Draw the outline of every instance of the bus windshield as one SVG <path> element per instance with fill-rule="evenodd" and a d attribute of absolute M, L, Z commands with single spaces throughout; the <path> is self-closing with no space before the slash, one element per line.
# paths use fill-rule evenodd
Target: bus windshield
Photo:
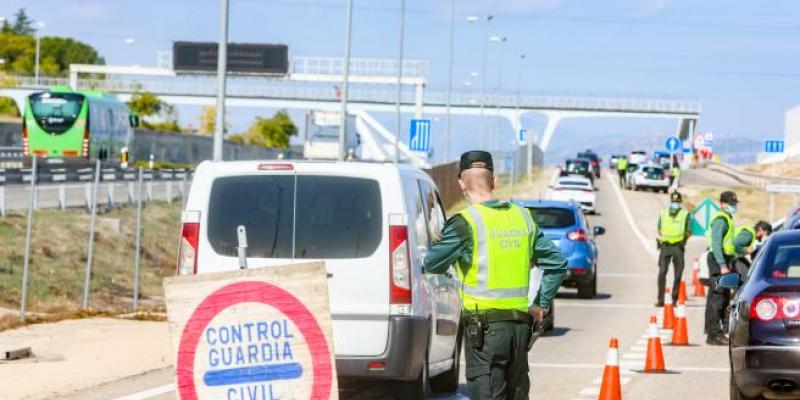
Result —
<path fill-rule="evenodd" d="M 84 100 L 84 96 L 79 94 L 71 93 L 37 93 L 30 96 L 30 104 L 32 113 L 39 126 L 47 132 L 59 134 L 68 130 L 76 121 L 80 113 Z"/>

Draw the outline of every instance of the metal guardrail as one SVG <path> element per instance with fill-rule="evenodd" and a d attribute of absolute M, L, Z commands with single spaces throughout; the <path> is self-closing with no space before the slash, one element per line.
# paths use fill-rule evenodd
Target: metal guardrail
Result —
<path fill-rule="evenodd" d="M 23 152 L 22 148 L 18 147 L 6 147 L 0 146 L 0 168 L 13 168 L 20 167 L 22 162 L 23 156 Z"/>
<path fill-rule="evenodd" d="M 726 163 L 718 162 L 708 162 L 705 167 L 732 177 L 744 184 L 761 189 L 766 189 L 768 185 L 789 184 L 800 184 L 800 178 L 796 177 L 776 176 L 746 171 Z"/>
<path fill-rule="evenodd" d="M 597 95 L 585 96 L 573 94 L 567 95 L 519 95 L 496 93 L 489 93 L 483 96 L 485 108 L 499 107 L 543 110 L 547 109 L 558 110 L 697 115 L 701 112 L 700 102 L 685 99 L 653 98 L 625 95 Z M 209 77 L 179 76 L 156 78 L 149 77 L 100 79 L 80 79 L 78 88 L 101 90 L 116 93 L 130 93 L 148 91 L 164 96 L 216 96 L 216 82 Z M 227 95 L 232 97 L 322 101 L 339 101 L 339 92 L 333 88 L 316 86 L 273 78 L 229 77 L 227 87 Z M 394 104 L 398 92 L 392 90 L 359 88 L 351 88 L 348 96 L 351 101 L 390 104 Z M 41 77 L 38 84 L 29 76 L 11 76 L 12 87 L 35 89 L 43 89 L 53 86 L 70 84 L 66 78 Z M 451 97 L 451 105 L 455 107 L 477 107 L 481 102 L 481 94 L 453 93 Z M 444 106 L 447 102 L 447 93 L 424 91 L 423 102 L 426 106 Z M 405 104 L 415 104 L 415 92 L 410 90 L 403 90 L 400 101 Z"/>
<path fill-rule="evenodd" d="M 343 58 L 331 57 L 292 57 L 290 64 L 290 73 L 295 74 L 307 74 L 339 76 L 343 75 L 345 62 Z M 350 73 L 356 76 L 371 76 L 391 77 L 397 75 L 399 63 L 397 60 L 385 59 L 355 58 L 351 58 L 350 63 Z M 403 60 L 403 77 L 426 78 L 428 74 L 429 62 L 420 60 Z"/>

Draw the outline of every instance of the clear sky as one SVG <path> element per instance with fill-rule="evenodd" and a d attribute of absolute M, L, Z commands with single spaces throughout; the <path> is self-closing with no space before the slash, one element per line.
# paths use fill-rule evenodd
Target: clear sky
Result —
<path fill-rule="evenodd" d="M 505 46 L 490 45 L 487 87 L 496 87 L 502 59 L 503 89 L 513 93 L 519 80 L 522 92 L 612 93 L 677 96 L 700 100 L 704 106 L 699 128 L 730 137 L 782 136 L 784 111 L 800 102 L 800 1 L 646 0 L 456 0 L 455 89 L 477 90 L 481 80 L 470 73 L 480 71 L 481 26 L 465 22 L 468 15 L 493 14 L 488 34 L 509 36 Z M 218 28 L 218 0 L 4 0 L 0 6 L 0 16 L 10 17 L 19 7 L 25 7 L 32 18 L 46 22 L 44 33 L 76 37 L 95 46 L 110 64 L 155 65 L 157 50 L 169 50 L 173 40 L 215 41 Z M 288 43 L 291 55 L 316 56 L 342 56 L 343 50 L 345 0 L 231 0 L 230 41 Z M 405 53 L 408 58 L 430 60 L 431 66 L 429 87 L 437 91 L 446 87 L 449 12 L 450 0 L 407 0 Z M 353 56 L 396 58 L 399 0 L 355 0 Z M 620 131 L 656 135 L 673 133 L 676 122 L 600 120 L 570 122 L 564 129 L 572 134 L 601 136 Z M 234 116 L 235 128 L 244 129 L 256 110 Z M 461 120 L 455 126 L 463 135 L 474 125 Z M 540 125 L 540 119 L 531 118 L 528 125 Z M 388 126 L 394 126 L 390 116 L 383 116 Z M 187 120 L 196 110 L 181 114 Z M 133 38 L 135 43 L 125 44 L 125 38 Z"/>

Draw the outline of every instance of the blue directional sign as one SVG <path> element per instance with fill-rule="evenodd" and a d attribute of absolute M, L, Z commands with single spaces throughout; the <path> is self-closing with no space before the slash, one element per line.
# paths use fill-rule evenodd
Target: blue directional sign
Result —
<path fill-rule="evenodd" d="M 411 119 L 410 132 L 409 147 L 411 151 L 428 152 L 430 147 L 431 120 L 427 119 Z"/>
<path fill-rule="evenodd" d="M 668 152 L 673 153 L 677 152 L 681 147 L 681 141 L 678 137 L 674 136 L 669 136 L 671 137 L 666 138 L 664 145 L 665 145 L 665 148 Z"/>
<path fill-rule="evenodd" d="M 785 144 L 784 140 L 778 139 L 766 139 L 764 143 L 764 153 L 783 153 Z"/>
<path fill-rule="evenodd" d="M 527 142 L 526 141 L 526 138 L 527 130 L 525 129 L 520 129 L 518 133 L 518 142 L 523 143 Z"/>

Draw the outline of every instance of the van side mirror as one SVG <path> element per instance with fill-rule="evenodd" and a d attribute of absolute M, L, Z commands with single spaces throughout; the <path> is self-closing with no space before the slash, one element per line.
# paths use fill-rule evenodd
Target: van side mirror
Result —
<path fill-rule="evenodd" d="M 132 128 L 136 128 L 140 126 L 140 119 L 138 115 L 136 114 L 130 114 L 129 117 L 129 123 Z"/>
<path fill-rule="evenodd" d="M 603 235 L 606 233 L 606 229 L 604 227 L 600 226 L 596 226 L 593 228 L 593 232 L 595 236 L 598 236 Z"/>
<path fill-rule="evenodd" d="M 740 287 L 741 281 L 740 282 L 741 277 L 739 273 L 732 272 L 723 275 L 718 278 L 718 286 L 725 288 L 732 289 L 736 289 Z"/>

